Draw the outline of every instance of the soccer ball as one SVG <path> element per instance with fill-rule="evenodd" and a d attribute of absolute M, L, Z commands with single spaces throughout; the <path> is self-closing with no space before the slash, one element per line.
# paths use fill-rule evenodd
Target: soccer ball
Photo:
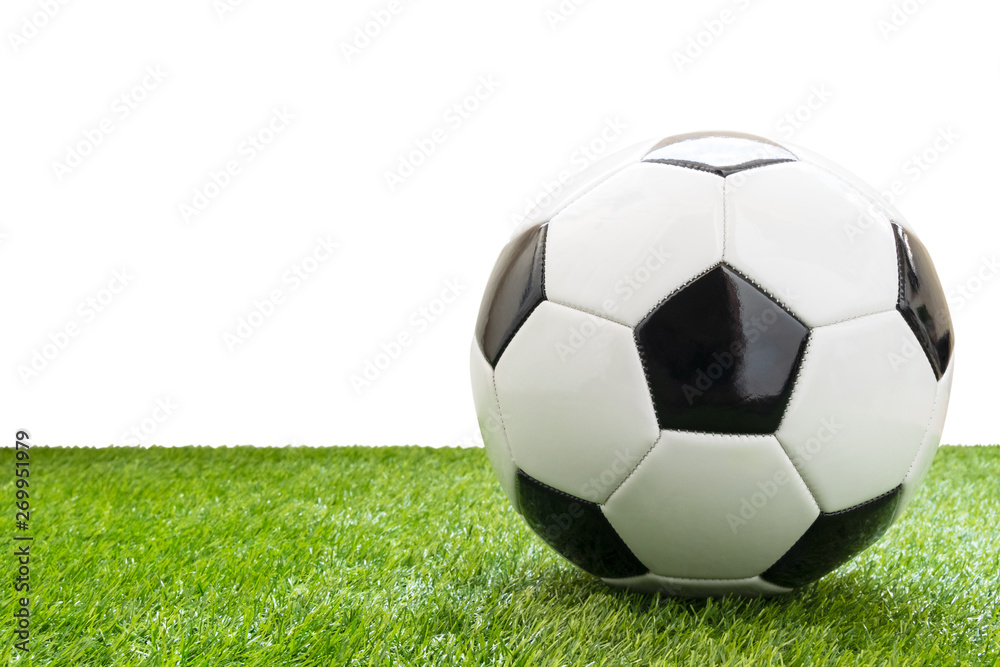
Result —
<path fill-rule="evenodd" d="M 673 595 L 778 594 L 819 579 L 876 541 L 902 512 L 927 472 L 939 442 L 951 386 L 953 335 L 947 304 L 929 254 L 907 223 L 873 190 L 831 163 L 804 150 L 747 134 L 710 131 L 645 142 L 599 162 L 562 187 L 548 207 L 524 221 L 499 256 L 483 297 L 471 353 L 472 390 L 487 454 L 506 494 L 533 531 L 568 560 L 612 585 Z"/>

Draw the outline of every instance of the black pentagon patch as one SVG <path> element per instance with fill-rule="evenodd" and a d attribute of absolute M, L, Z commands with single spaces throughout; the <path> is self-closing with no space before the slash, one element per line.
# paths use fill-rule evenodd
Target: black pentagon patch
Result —
<path fill-rule="evenodd" d="M 650 312 L 636 327 L 635 336 L 661 429 L 741 434 L 772 434 L 778 427 L 789 399 L 806 344 L 809 329 L 780 305 L 728 266 L 719 265 L 669 297 Z"/>
<path fill-rule="evenodd" d="M 779 144 L 759 136 L 744 133 L 715 131 L 711 132 L 700 132 L 674 136 L 665 139 L 649 150 L 642 160 L 647 162 L 673 165 L 712 173 L 724 178 L 735 173 L 772 164 L 797 161 L 797 157 Z"/>
<path fill-rule="evenodd" d="M 517 491 L 520 510 L 530 528 L 565 558 L 589 573 L 602 578 L 621 578 L 646 574 L 648 570 L 629 549 L 608 521 L 598 504 L 575 497 L 541 483 L 519 469 L 517 475 Z"/>
<path fill-rule="evenodd" d="M 760 576 L 764 579 L 779 586 L 799 587 L 821 578 L 876 542 L 892 524 L 902 485 L 865 503 L 835 513 L 821 513 L 801 538 L 773 565 Z"/>
<path fill-rule="evenodd" d="M 913 331 L 921 345 L 938 379 L 944 374 L 949 364 L 954 345 L 952 324 L 946 298 L 930 256 L 925 247 L 914 234 L 893 223 L 899 268 L 899 291 L 897 308 Z"/>
<path fill-rule="evenodd" d="M 479 312 L 476 330 L 476 337 L 487 360 L 494 367 L 508 344 L 535 307 L 545 299 L 544 284 L 544 251 L 547 223 L 530 228 L 509 242 L 501 252 L 487 284 Z"/>
<path fill-rule="evenodd" d="M 673 165 L 703 171 L 717 175 L 723 178 L 739 172 L 759 167 L 793 161 L 795 161 L 790 159 L 763 159 L 751 160 L 730 166 L 716 167 L 700 162 L 676 159 L 649 159 L 644 161 L 653 163 Z"/>

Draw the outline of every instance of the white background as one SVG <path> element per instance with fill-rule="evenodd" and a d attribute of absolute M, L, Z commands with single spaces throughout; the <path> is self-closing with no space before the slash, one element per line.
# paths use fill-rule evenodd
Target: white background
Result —
<path fill-rule="evenodd" d="M 0 310 L 4 315 L 0 365 L 0 433 L 29 428 L 36 442 L 53 445 L 184 444 L 472 444 L 478 440 L 468 382 L 468 349 L 480 296 L 496 255 L 527 205 L 551 181 L 587 162 L 581 145 L 606 153 L 647 137 L 708 129 L 742 130 L 802 144 L 838 162 L 883 191 L 898 181 L 898 206 L 931 251 L 950 300 L 957 333 L 958 365 L 945 443 L 996 443 L 995 347 L 1000 283 L 990 262 L 1000 250 L 995 204 L 998 138 L 996 2 L 853 1 L 817 4 L 788 0 L 694 3 L 631 1 L 469 3 L 450 0 L 347 2 L 185 0 L 167 3 L 6 0 L 0 18 L 0 96 Z M 357 392 L 350 379 L 401 333 L 410 341 L 370 385 Z M 276 289 L 285 300 L 233 351 L 225 339 Z M 412 174 L 390 188 L 385 175 L 431 138 L 444 139 Z M 233 160 L 240 170 L 217 190 L 211 178 Z M 182 214 L 206 189 L 215 196 L 196 216 Z M 288 276 L 295 267 L 316 269 L 300 285 Z M 347 53 L 365 24 L 376 36 Z M 316 250 L 318 237 L 340 245 L 332 256 Z M 452 303 L 437 302 L 450 283 L 459 285 Z M 293 119 L 265 132 L 276 111 Z M 921 169 L 911 159 L 926 151 L 934 162 Z M 452 109 L 478 93 L 467 114 Z M 244 142 L 260 133 L 261 150 Z M 439 310 L 432 322 L 419 309 Z"/>

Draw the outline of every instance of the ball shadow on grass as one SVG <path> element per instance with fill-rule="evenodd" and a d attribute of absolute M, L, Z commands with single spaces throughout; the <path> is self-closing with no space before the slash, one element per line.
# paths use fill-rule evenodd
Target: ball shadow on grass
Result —
<path fill-rule="evenodd" d="M 747 596 L 685 597 L 636 592 L 611 586 L 583 571 L 547 566 L 536 578 L 520 581 L 519 590 L 534 589 L 534 603 L 545 600 L 553 613 L 571 613 L 582 605 L 598 604 L 618 610 L 625 610 L 638 621 L 653 615 L 668 620 L 674 616 L 698 617 L 699 622 L 728 627 L 739 621 L 756 622 L 764 615 L 796 625 L 819 625 L 825 627 L 864 628 L 870 631 L 920 617 L 932 627 L 949 628 L 955 619 L 935 611 L 932 597 L 914 598 L 901 583 L 855 572 L 834 572 L 820 580 L 782 595 L 753 597 Z"/>

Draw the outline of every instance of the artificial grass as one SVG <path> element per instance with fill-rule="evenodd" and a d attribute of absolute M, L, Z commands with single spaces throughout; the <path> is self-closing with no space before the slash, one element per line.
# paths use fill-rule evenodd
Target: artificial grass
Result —
<path fill-rule="evenodd" d="M 32 631 L 30 656 L 11 648 L 15 596 L 8 583 L 1 613 L 2 659 L 21 665 L 449 665 L 453 664 L 578 665 L 688 664 L 693 665 L 1000 665 L 1000 536 L 1000 448 L 942 448 L 921 491 L 903 518 L 878 545 L 817 583 L 780 598 L 689 601 L 619 592 L 566 563 L 531 533 L 506 502 L 481 450 L 408 448 L 50 449 L 32 448 Z M 0 493 L 13 500 L 12 472 Z M 7 555 L 7 572 L 16 570 L 13 556 Z"/>

